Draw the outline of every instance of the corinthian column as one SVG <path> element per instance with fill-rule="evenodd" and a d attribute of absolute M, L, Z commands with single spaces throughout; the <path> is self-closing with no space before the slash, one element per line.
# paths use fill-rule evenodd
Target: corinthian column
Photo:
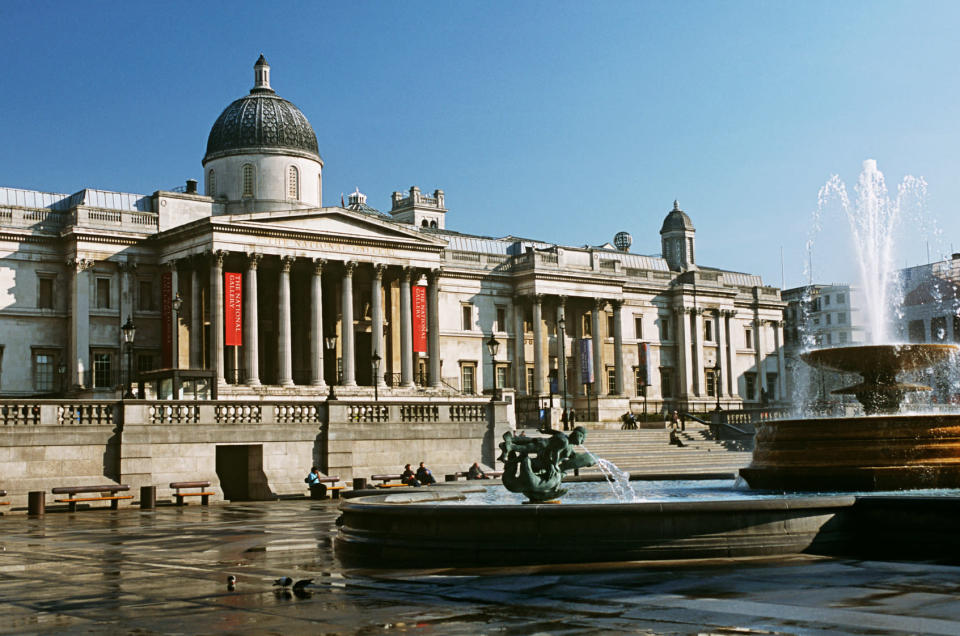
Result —
<path fill-rule="evenodd" d="M 386 364 L 386 359 L 383 348 L 383 316 L 382 279 L 385 266 L 381 264 L 375 264 L 372 286 L 371 302 L 372 306 L 371 311 L 371 357 L 375 354 L 380 356 L 382 362 L 377 366 L 376 377 L 372 380 L 376 385 L 381 387 L 385 386 L 384 376 Z"/>
<path fill-rule="evenodd" d="M 623 343 L 621 317 L 621 313 L 622 301 L 612 301 L 614 324 L 614 349 L 615 371 L 615 382 L 614 393 L 619 396 L 624 395 L 623 374 Z"/>
<path fill-rule="evenodd" d="M 225 385 L 224 350 L 224 302 L 223 279 L 223 262 L 227 252 L 221 250 L 217 250 L 212 253 L 210 272 L 210 284 L 212 299 L 211 313 L 213 322 L 212 326 L 213 356 L 218 385 Z"/>
<path fill-rule="evenodd" d="M 533 392 L 535 396 L 543 393 L 544 385 L 544 375 L 542 329 L 542 295 L 535 295 L 533 299 L 533 312 L 534 368 L 534 383 Z"/>
<path fill-rule="evenodd" d="M 514 352 L 514 365 L 515 387 L 518 395 L 527 395 L 525 350 L 524 315 L 524 300 L 522 296 L 516 296 L 514 299 L 514 335 L 515 339 Z"/>
<path fill-rule="evenodd" d="M 603 358 L 602 354 L 603 340 L 600 336 L 600 320 L 599 316 L 601 309 L 605 306 L 606 302 L 600 299 L 595 299 L 591 318 L 593 347 L 594 387 L 594 392 L 598 397 L 602 391 L 603 383 L 602 378 L 605 370 L 603 366 Z"/>
<path fill-rule="evenodd" d="M 354 359 L 355 355 L 353 313 L 353 272 L 357 263 L 353 261 L 349 261 L 344 264 L 345 268 L 342 284 L 341 309 L 342 322 L 341 326 L 342 332 L 342 363 L 343 375 L 341 385 L 349 387 L 356 387 Z"/>
<path fill-rule="evenodd" d="M 292 375 L 292 342 L 291 319 L 291 295 L 290 272 L 294 258 L 290 256 L 283 256 L 281 262 L 279 292 L 279 355 L 280 363 L 278 371 L 278 381 L 281 386 L 288 387 L 294 386 Z"/>
<path fill-rule="evenodd" d="M 258 305 L 257 272 L 261 254 L 251 253 L 248 255 L 248 268 L 245 299 L 246 308 L 245 335 L 245 362 L 247 370 L 247 378 L 246 383 L 250 386 L 260 386 L 258 350 L 258 332 L 259 328 L 258 315 Z"/>
<path fill-rule="evenodd" d="M 439 284 L 440 270 L 430 270 L 428 277 L 428 326 L 429 370 L 430 374 L 429 383 L 431 388 L 439 388 L 441 384 L 440 344 L 439 307 Z"/>
<path fill-rule="evenodd" d="M 190 312 L 190 368 L 200 370 L 203 366 L 203 358 L 201 334 L 202 330 L 202 308 L 200 274 L 200 261 L 196 257 L 191 260 L 191 289 Z"/>
<path fill-rule="evenodd" d="M 70 330 L 70 347 L 68 360 L 73 361 L 69 371 L 71 384 L 75 387 L 83 388 L 92 385 L 92 377 L 87 377 L 92 370 L 89 359 L 89 342 L 90 338 L 89 319 L 89 296 L 90 284 L 88 270 L 93 267 L 94 261 L 87 259 L 78 258 L 67 261 L 67 266 L 73 272 L 71 295 Z"/>
<path fill-rule="evenodd" d="M 311 283 L 311 304 L 312 314 L 310 323 L 311 333 L 311 385 L 322 389 L 326 388 L 324 373 L 324 347 L 322 309 L 322 269 L 326 261 L 321 258 L 313 258 L 314 270 Z"/>
<path fill-rule="evenodd" d="M 400 286 L 400 334 L 401 356 L 401 387 L 414 387 L 413 361 L 411 280 L 412 274 L 412 268 L 403 268 Z"/>

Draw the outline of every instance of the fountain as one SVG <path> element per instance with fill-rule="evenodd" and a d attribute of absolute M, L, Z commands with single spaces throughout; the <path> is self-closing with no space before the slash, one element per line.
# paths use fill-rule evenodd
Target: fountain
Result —
<path fill-rule="evenodd" d="M 750 488 L 779 492 L 762 494 L 733 488 L 717 500 L 695 499 L 639 502 L 541 505 L 565 493 L 559 479 L 564 469 L 592 464 L 590 453 L 573 454 L 570 443 L 582 444 L 584 435 L 558 435 L 522 442 L 508 433 L 501 447 L 506 465 L 504 484 L 511 491 L 524 493 L 534 505 L 464 503 L 465 493 L 455 487 L 424 492 L 379 495 L 342 502 L 337 557 L 355 565 L 474 566 L 787 555 L 801 552 L 877 559 L 892 558 L 959 559 L 960 549 L 953 538 L 960 529 L 955 492 L 939 491 L 923 497 L 879 492 L 924 488 L 960 488 L 960 415 L 898 413 L 906 392 L 930 390 L 928 386 L 899 381 L 898 373 L 927 368 L 945 360 L 956 348 L 946 344 L 887 344 L 885 310 L 890 301 L 892 237 L 903 198 L 924 184 L 914 179 L 890 202 L 875 161 L 866 161 L 860 179 L 857 208 L 851 207 L 836 177 L 821 192 L 821 199 L 831 192 L 842 198 L 857 243 L 872 335 L 875 344 L 807 351 L 802 358 L 812 365 L 861 375 L 861 382 L 834 392 L 854 395 L 863 406 L 864 416 L 833 418 L 804 418 L 763 422 L 758 427 L 752 464 L 739 472 Z M 555 462 L 543 461 L 552 443 Z"/>

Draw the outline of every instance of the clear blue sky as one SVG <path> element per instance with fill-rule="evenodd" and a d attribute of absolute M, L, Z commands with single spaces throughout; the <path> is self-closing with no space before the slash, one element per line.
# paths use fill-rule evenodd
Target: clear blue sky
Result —
<path fill-rule="evenodd" d="M 924 262 L 929 239 L 933 257 L 960 247 L 958 156 L 958 86 L 960 2 L 591 2 L 552 0 L 545 2 L 107 2 L 5 2 L 0 5 L 0 45 L 5 101 L 1 119 L 0 185 L 67 193 L 86 187 L 148 193 L 199 177 L 209 128 L 225 106 L 253 86 L 252 64 L 262 51 L 271 64 L 273 87 L 302 110 L 314 126 L 325 163 L 325 204 L 359 186 L 376 208 L 387 209 L 392 190 L 441 188 L 447 193 L 448 229 L 492 235 L 512 234 L 568 244 L 601 244 L 623 229 L 633 233 L 635 252 L 658 253 L 660 224 L 676 197 L 696 224 L 700 264 L 761 274 L 769 285 L 781 283 L 780 250 L 784 249 L 786 286 L 804 283 L 803 256 L 819 187 L 835 172 L 852 185 L 865 158 L 876 158 L 892 186 L 908 173 L 929 181 L 929 222 L 919 235 L 906 231 L 901 264 Z M 815 277 L 823 282 L 849 280 L 843 245 L 832 231 L 815 245 Z"/>

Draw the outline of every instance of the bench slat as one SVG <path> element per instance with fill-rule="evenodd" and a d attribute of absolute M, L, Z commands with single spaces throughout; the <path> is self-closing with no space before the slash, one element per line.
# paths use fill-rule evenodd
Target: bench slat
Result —
<path fill-rule="evenodd" d="M 169 485 L 170 488 L 178 489 L 183 488 L 209 488 L 212 482 L 208 481 L 194 481 L 192 482 L 171 482 Z"/>
<path fill-rule="evenodd" d="M 115 485 L 100 485 L 84 486 L 62 487 L 56 487 L 51 489 L 51 493 L 56 494 L 75 494 L 89 492 L 109 492 L 113 493 L 117 492 L 130 490 L 130 486 L 125 484 Z"/>
<path fill-rule="evenodd" d="M 132 499 L 133 495 L 122 495 L 120 496 L 113 496 L 91 497 L 80 498 L 60 499 L 54 500 L 57 502 L 62 502 L 66 503 L 77 502 L 111 500 Z"/>
<path fill-rule="evenodd" d="M 193 496 L 213 496 L 217 494 L 214 492 L 186 492 L 182 493 L 177 493 L 174 495 L 178 497 Z"/>

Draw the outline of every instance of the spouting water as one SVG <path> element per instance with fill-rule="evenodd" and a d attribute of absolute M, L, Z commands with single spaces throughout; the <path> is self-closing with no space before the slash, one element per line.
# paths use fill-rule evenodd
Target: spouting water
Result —
<path fill-rule="evenodd" d="M 612 491 L 620 503 L 627 503 L 639 501 L 638 496 L 632 487 L 629 482 L 629 474 L 621 470 L 613 463 L 597 456 L 584 447 L 584 449 L 594 460 L 598 468 L 605 478 Z"/>
<path fill-rule="evenodd" d="M 890 332 L 891 319 L 898 308 L 900 299 L 894 250 L 895 240 L 904 211 L 912 207 L 923 209 L 927 186 L 925 179 L 907 175 L 897 188 L 896 196 L 891 198 L 888 194 L 883 173 L 878 170 L 876 160 L 870 159 L 863 162 L 863 168 L 855 188 L 856 200 L 851 202 L 845 185 L 838 175 L 833 175 L 818 193 L 818 220 L 831 202 L 837 200 L 849 226 L 859 273 L 859 281 L 867 330 L 867 343 L 889 343 L 894 341 Z"/>

